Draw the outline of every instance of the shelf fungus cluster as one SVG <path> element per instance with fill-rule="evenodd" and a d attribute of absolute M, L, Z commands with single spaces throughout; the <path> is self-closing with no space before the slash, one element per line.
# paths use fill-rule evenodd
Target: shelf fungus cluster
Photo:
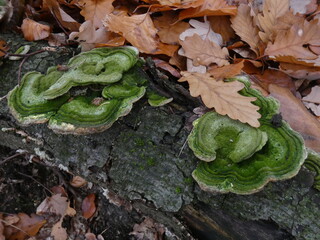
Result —
<path fill-rule="evenodd" d="M 206 113 L 194 122 L 194 127 L 188 138 L 188 144 L 198 158 L 202 160 L 192 174 L 194 178 L 202 189 L 206 191 L 221 193 L 251 194 L 261 190 L 268 182 L 289 179 L 297 174 L 307 156 L 307 152 L 302 138 L 297 132 L 293 131 L 285 121 L 281 120 L 275 124 L 273 120 L 275 115 L 279 114 L 279 104 L 274 98 L 262 96 L 260 92 L 251 88 L 248 80 L 244 77 L 240 77 L 232 80 L 238 80 L 244 83 L 245 87 L 239 92 L 245 96 L 256 97 L 254 104 L 260 107 L 259 112 L 261 115 L 259 128 L 254 128 L 248 125 L 213 112 Z"/>
<path fill-rule="evenodd" d="M 139 59 L 137 49 L 130 47 L 120 47 L 118 48 L 98 48 L 78 55 L 70 59 L 69 63 L 65 66 L 63 70 L 58 67 L 50 67 L 45 75 L 38 72 L 30 72 L 24 75 L 20 86 L 16 86 L 8 95 L 8 105 L 11 112 L 21 125 L 25 125 L 48 122 L 48 127 L 59 133 L 72 134 L 86 134 L 100 132 L 110 127 L 119 117 L 127 115 L 131 110 L 133 103 L 137 101 L 144 96 L 146 91 L 148 78 L 144 71 L 138 66 L 142 64 Z"/>

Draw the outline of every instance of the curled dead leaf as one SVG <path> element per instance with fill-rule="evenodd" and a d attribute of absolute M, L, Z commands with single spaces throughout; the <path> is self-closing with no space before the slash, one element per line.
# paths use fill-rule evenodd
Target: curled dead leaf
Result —
<path fill-rule="evenodd" d="M 82 213 L 83 217 L 87 219 L 91 218 L 93 216 L 96 211 L 96 207 L 95 202 L 96 197 L 93 193 L 89 195 L 82 201 L 82 207 L 81 205 Z"/>
<path fill-rule="evenodd" d="M 74 176 L 70 182 L 70 185 L 74 187 L 79 188 L 87 184 L 87 181 L 81 177 L 79 176 Z"/>
<path fill-rule="evenodd" d="M 22 24 L 21 29 L 23 33 L 24 37 L 27 41 L 35 41 L 47 38 L 50 35 L 51 31 L 51 27 L 43 24 L 41 24 L 31 19 L 27 18 L 25 19 L 24 19 Z"/>

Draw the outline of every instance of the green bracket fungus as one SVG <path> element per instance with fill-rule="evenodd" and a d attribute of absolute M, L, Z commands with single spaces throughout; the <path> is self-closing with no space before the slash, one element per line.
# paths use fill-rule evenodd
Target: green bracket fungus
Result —
<path fill-rule="evenodd" d="M 306 160 L 305 161 L 304 166 L 310 170 L 315 172 L 316 174 L 315 179 L 314 177 L 314 182 L 313 187 L 320 191 L 320 155 L 314 151 L 310 149 L 308 149 L 308 156 Z"/>
<path fill-rule="evenodd" d="M 52 85 L 43 94 L 44 98 L 49 99 L 53 99 L 66 93 L 74 86 L 83 86 L 93 84 L 108 84 L 120 81 L 124 72 L 128 71 L 132 67 L 138 62 L 138 51 L 132 47 L 120 47 L 118 48 L 99 48 L 86 52 L 80 54 L 71 59 L 67 65 L 69 69 Z"/>
<path fill-rule="evenodd" d="M 209 112 L 197 120 L 193 123 L 196 130 L 191 133 L 189 137 L 189 146 L 197 157 L 202 160 L 208 162 L 215 160 L 217 151 L 222 152 L 224 156 L 234 162 L 240 162 L 252 156 L 255 152 L 260 150 L 266 143 L 268 138 L 266 133 L 256 128 L 251 127 L 238 121 L 233 120 L 226 116 L 222 116 L 214 112 Z"/>
<path fill-rule="evenodd" d="M 8 104 L 11 112 L 14 117 L 23 125 L 27 125 L 33 123 L 43 123 L 49 120 L 49 119 L 60 107 L 63 104 L 68 100 L 69 96 L 65 95 L 52 100 L 46 100 L 43 96 L 43 92 L 46 90 L 60 78 L 63 74 L 62 72 L 58 71 L 56 67 L 52 67 L 48 69 L 46 76 L 38 72 L 30 72 L 24 75 L 21 82 L 21 86 L 16 86 L 13 90 L 9 92 L 8 97 Z"/>
<path fill-rule="evenodd" d="M 281 126 L 274 126 L 271 120 L 274 115 L 279 113 L 279 104 L 275 99 L 263 97 L 257 90 L 251 89 L 249 81 L 243 77 L 233 79 L 245 83 L 245 88 L 239 92 L 245 96 L 255 97 L 258 99 L 253 103 L 260 107 L 259 113 L 263 116 L 259 119 L 261 126 L 258 128 L 254 128 L 248 125 L 213 112 L 207 113 L 194 122 L 194 127 L 188 139 L 189 146 L 194 152 L 196 156 L 202 160 L 192 174 L 193 177 L 198 183 L 203 190 L 212 192 L 225 193 L 231 192 L 239 194 L 250 194 L 261 190 L 268 182 L 273 181 L 288 179 L 296 175 L 307 156 L 307 152 L 302 138 L 299 134 L 292 130 L 286 122 L 282 121 Z"/>
<path fill-rule="evenodd" d="M 62 71 L 55 67 L 49 68 L 46 75 L 36 72 L 29 72 L 23 77 L 21 85 L 14 88 L 8 95 L 8 105 L 12 114 L 21 124 L 25 125 L 35 123 L 42 123 L 49 121 L 48 127 L 59 133 L 72 134 L 88 134 L 102 131 L 110 127 L 117 119 L 128 114 L 132 108 L 133 103 L 137 101 L 145 95 L 148 79 L 148 75 L 141 69 L 141 62 L 138 57 L 138 51 L 132 47 L 120 47 L 118 48 L 98 48 L 71 58 L 67 66 L 66 71 Z M 94 86 L 93 88 L 81 89 L 81 96 L 75 91 L 69 91 L 71 87 L 85 86 L 90 85 Z"/>
<path fill-rule="evenodd" d="M 85 134 L 104 131 L 104 130 L 109 128 L 118 118 L 127 115 L 131 111 L 133 103 L 140 99 L 145 93 L 145 87 L 140 87 L 138 92 L 135 92 L 128 96 L 121 99 L 113 98 L 110 100 L 102 100 L 97 105 L 94 101 L 94 97 L 79 96 L 62 106 L 55 115 L 50 118 L 48 127 L 56 132 L 65 134 L 69 133 L 76 134 Z"/>
<path fill-rule="evenodd" d="M 148 99 L 148 104 L 149 102 L 150 106 L 155 107 L 163 106 L 164 105 L 171 102 L 174 99 L 172 98 L 167 98 L 163 96 L 161 96 L 153 92 L 149 92 L 147 95 Z"/>

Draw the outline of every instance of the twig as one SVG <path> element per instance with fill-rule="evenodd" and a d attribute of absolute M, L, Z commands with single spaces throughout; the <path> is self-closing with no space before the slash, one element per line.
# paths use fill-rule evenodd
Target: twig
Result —
<path fill-rule="evenodd" d="M 18 86 L 20 86 L 21 78 L 22 67 L 24 63 L 28 58 L 29 56 L 25 57 L 24 58 L 19 65 L 18 78 Z"/>
<path fill-rule="evenodd" d="M 66 35 L 69 36 L 68 32 L 67 32 L 58 19 L 53 11 L 51 11 L 51 13 L 55 19 L 59 26 Z"/>
<path fill-rule="evenodd" d="M 2 101 L 2 100 L 7 98 L 7 95 L 6 95 L 2 97 L 0 97 L 0 101 Z"/>
<path fill-rule="evenodd" d="M 17 153 L 1 161 L 0 164 L 1 165 L 9 161 L 10 160 L 15 158 L 19 156 L 25 155 L 27 153 Z"/>
<path fill-rule="evenodd" d="M 7 222 L 7 221 L 0 219 L 0 221 L 6 225 L 14 228 L 22 232 L 28 236 L 29 237 L 30 237 L 32 236 L 27 233 L 27 232 L 20 228 Z"/>
<path fill-rule="evenodd" d="M 182 146 L 178 155 L 179 158 L 181 154 L 182 154 L 183 150 L 185 147 L 188 140 L 188 138 L 187 138 Z"/>
<path fill-rule="evenodd" d="M 45 189 L 51 194 L 53 195 L 53 192 L 41 183 L 31 176 L 20 172 L 16 171 L 17 173 L 23 176 L 27 177 L 31 179 L 37 183 Z"/>

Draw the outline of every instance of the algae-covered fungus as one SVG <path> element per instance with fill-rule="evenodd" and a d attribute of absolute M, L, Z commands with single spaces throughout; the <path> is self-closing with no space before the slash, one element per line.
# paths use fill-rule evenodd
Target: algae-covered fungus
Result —
<path fill-rule="evenodd" d="M 124 72 L 126 72 L 136 64 L 138 60 L 138 52 L 136 48 L 130 47 L 121 47 L 117 48 L 99 48 L 86 52 L 80 54 L 70 59 L 68 66 L 69 70 L 66 72 L 53 84 L 43 94 L 44 98 L 49 99 L 53 99 L 66 93 L 74 86 L 81 86 L 93 84 L 108 84 L 120 81 Z"/>
<path fill-rule="evenodd" d="M 8 95 L 8 103 L 10 110 L 16 119 L 22 124 L 41 123 L 45 122 L 49 120 L 49 127 L 55 131 L 60 133 L 77 134 L 85 134 L 103 131 L 108 128 L 120 117 L 129 113 L 132 108 L 132 104 L 145 95 L 148 76 L 141 68 L 137 50 L 132 47 L 120 47 L 118 48 L 98 48 L 71 58 L 67 66 L 66 71 L 59 71 L 57 67 L 53 67 L 49 68 L 46 75 L 36 72 L 32 72 L 28 73 L 23 77 L 21 85 L 14 88 Z M 69 93 L 70 88 L 75 86 L 92 85 L 98 86 L 93 90 L 88 89 L 80 96 Z"/>
<path fill-rule="evenodd" d="M 223 193 L 231 192 L 239 194 L 250 194 L 261 190 L 268 182 L 273 181 L 288 179 L 296 175 L 300 169 L 307 155 L 302 137 L 296 132 L 292 130 L 286 122 L 282 121 L 281 126 L 275 127 L 272 123 L 271 119 L 274 114 L 278 114 L 279 109 L 279 105 L 276 99 L 263 97 L 257 90 L 251 89 L 249 81 L 243 77 L 235 78 L 245 84 L 245 88 L 239 92 L 245 96 L 255 97 L 258 99 L 253 103 L 260 107 L 259 113 L 263 116 L 259 119 L 261 126 L 258 128 L 254 128 L 248 125 L 213 112 L 207 113 L 194 122 L 194 127 L 188 139 L 189 146 L 194 152 L 197 157 L 206 161 L 201 161 L 192 174 L 195 179 L 203 190 L 207 191 Z"/>
<path fill-rule="evenodd" d="M 8 97 L 8 105 L 10 110 L 12 114 L 22 125 L 26 125 L 34 123 L 42 123 L 47 121 L 69 98 L 68 94 L 59 97 L 52 100 L 46 100 L 42 94 L 63 75 L 64 72 L 58 71 L 56 67 L 52 67 L 48 69 L 46 76 L 38 72 L 30 72 L 24 75 L 21 82 L 21 86 L 16 86 L 13 90 L 9 92 Z"/>

